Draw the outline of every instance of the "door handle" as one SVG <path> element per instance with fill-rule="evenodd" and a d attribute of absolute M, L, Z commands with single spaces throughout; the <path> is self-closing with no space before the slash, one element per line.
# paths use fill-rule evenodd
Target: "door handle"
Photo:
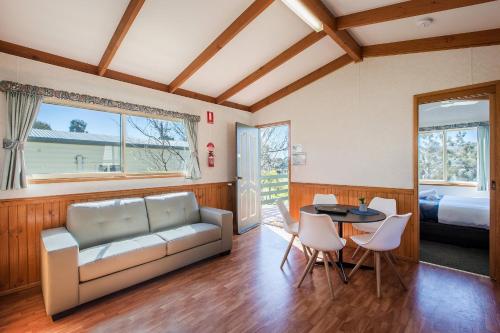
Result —
<path fill-rule="evenodd" d="M 237 180 L 241 180 L 244 178 L 242 177 L 238 176 L 234 178 Z"/>
<path fill-rule="evenodd" d="M 496 190 L 496 181 L 494 180 L 491 181 L 491 187 L 490 185 L 491 190 Z"/>

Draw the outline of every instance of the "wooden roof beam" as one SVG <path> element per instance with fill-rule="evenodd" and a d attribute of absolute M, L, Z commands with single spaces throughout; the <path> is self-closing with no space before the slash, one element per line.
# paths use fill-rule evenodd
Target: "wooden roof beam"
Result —
<path fill-rule="evenodd" d="M 475 5 L 490 2 L 496 0 L 412 0 L 364 11 L 337 17 L 336 21 L 337 25 L 336 28 L 340 30 L 384 22 L 394 20 L 405 18 L 458 8 Z"/>
<path fill-rule="evenodd" d="M 265 98 L 250 106 L 250 111 L 255 112 L 287 96 L 300 89 L 325 76 L 345 66 L 353 61 L 350 55 L 345 54 L 325 65 L 319 68 L 307 75 L 299 79 Z"/>
<path fill-rule="evenodd" d="M 0 52 L 33 60 L 90 74 L 94 75 L 98 75 L 98 66 L 71 59 L 49 53 L 0 40 Z M 170 87 L 166 84 L 142 78 L 128 74 L 112 70 L 108 70 L 101 76 L 111 79 L 161 91 L 168 92 Z M 178 89 L 174 94 L 211 103 L 216 104 L 216 98 L 202 94 L 182 89 Z M 228 102 L 223 102 L 221 105 L 245 111 L 251 111 L 248 106 L 236 103 Z"/>
<path fill-rule="evenodd" d="M 361 48 L 351 35 L 346 31 L 337 30 L 337 24 L 335 16 L 330 11 L 320 0 L 301 0 L 304 5 L 323 23 L 323 29 L 327 35 L 331 38 L 355 61 L 362 61 L 362 55 Z"/>
<path fill-rule="evenodd" d="M 474 32 L 449 35 L 397 42 L 388 43 L 366 46 L 362 47 L 364 57 L 372 57 L 385 56 L 424 52 L 448 50 L 483 46 L 496 45 L 500 44 L 500 29 L 493 29 Z"/>
<path fill-rule="evenodd" d="M 234 85 L 217 97 L 217 103 L 222 103 L 226 101 L 231 97 L 256 81 L 281 65 L 295 56 L 321 39 L 326 35 L 322 30 L 321 32 L 313 32 L 294 44 L 259 68 Z"/>
<path fill-rule="evenodd" d="M 170 83 L 170 92 L 174 92 L 206 63 L 241 31 L 257 17 L 268 7 L 273 3 L 273 0 L 255 0 L 236 20 L 232 22 L 230 26 L 225 30 L 197 57 Z"/>
<path fill-rule="evenodd" d="M 126 35 L 135 19 L 139 13 L 145 1 L 146 0 L 130 0 L 130 1 L 115 31 L 102 57 L 98 66 L 98 75 L 103 76 L 107 70 L 113 58 Z"/>

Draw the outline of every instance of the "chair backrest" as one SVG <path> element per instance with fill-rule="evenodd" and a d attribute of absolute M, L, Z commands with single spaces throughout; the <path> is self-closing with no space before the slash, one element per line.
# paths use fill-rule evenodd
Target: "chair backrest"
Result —
<path fill-rule="evenodd" d="M 336 204 L 338 203 L 335 195 L 333 194 L 315 194 L 314 197 L 313 201 L 313 205 L 324 204 Z"/>
<path fill-rule="evenodd" d="M 301 212 L 299 226 L 299 238 L 302 244 L 317 250 L 324 251 L 334 251 L 342 249 L 344 245 L 339 236 L 330 216 L 323 214 L 312 214 L 304 212 Z"/>
<path fill-rule="evenodd" d="M 295 223 L 292 219 L 287 208 L 284 203 L 284 200 L 277 200 L 277 205 L 284 220 L 284 227 L 286 231 L 290 233 L 292 230 L 291 228 L 294 223 Z"/>
<path fill-rule="evenodd" d="M 388 217 L 388 216 L 397 214 L 396 201 L 395 199 L 385 199 L 387 198 L 374 197 L 370 202 L 367 208 L 371 208 L 382 212 Z"/>
<path fill-rule="evenodd" d="M 387 218 L 373 235 L 369 241 L 363 246 L 369 249 L 377 251 L 386 251 L 395 249 L 399 246 L 401 241 L 401 237 L 410 218 L 412 213 L 401 215 L 392 215 Z"/>

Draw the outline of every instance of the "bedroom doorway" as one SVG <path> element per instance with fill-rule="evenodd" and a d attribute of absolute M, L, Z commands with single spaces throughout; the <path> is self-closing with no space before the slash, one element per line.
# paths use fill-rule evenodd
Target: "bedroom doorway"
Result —
<path fill-rule="evenodd" d="M 416 169 L 415 182 L 418 194 L 419 230 L 419 245 L 420 261 L 427 263 L 487 276 L 493 275 L 491 263 L 495 263 L 492 257 L 495 239 L 490 233 L 495 231 L 492 210 L 495 197 L 496 184 L 494 179 L 495 155 L 494 144 L 495 94 L 485 90 L 465 88 L 431 94 L 417 96 L 415 118 Z"/>

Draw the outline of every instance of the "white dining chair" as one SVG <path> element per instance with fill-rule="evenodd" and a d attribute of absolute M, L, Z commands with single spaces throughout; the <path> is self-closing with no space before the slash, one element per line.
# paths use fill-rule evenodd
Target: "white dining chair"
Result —
<path fill-rule="evenodd" d="M 285 205 L 283 200 L 278 200 L 277 205 L 283 218 L 283 222 L 284 230 L 291 235 L 291 238 L 282 260 L 280 266 L 281 270 L 287 258 L 292 246 L 295 239 L 298 235 L 299 224 L 290 217 L 289 211 Z M 302 244 L 303 251 L 307 262 L 309 261 L 309 253 L 307 248 Z"/>
<path fill-rule="evenodd" d="M 338 204 L 336 196 L 333 194 L 315 194 L 313 200 L 313 205 L 332 204 Z"/>
<path fill-rule="evenodd" d="M 367 250 L 350 273 L 348 278 L 351 278 L 364 262 L 370 252 L 374 252 L 374 259 L 376 275 L 377 289 L 377 297 L 380 297 L 381 293 L 380 262 L 380 256 L 382 253 L 391 268 L 395 273 L 404 289 L 408 290 L 402 278 L 398 272 L 388 253 L 390 251 L 399 247 L 404 230 L 412 214 L 409 213 L 404 215 L 394 215 L 390 216 L 386 219 L 375 233 L 371 234 L 366 234 L 351 236 L 351 239 L 358 245 Z M 299 238 L 300 236 L 300 229 L 299 231 Z"/>
<path fill-rule="evenodd" d="M 375 197 L 369 202 L 368 208 L 374 209 L 380 211 L 386 215 L 386 217 L 397 214 L 396 199 L 390 199 Z M 353 228 L 359 231 L 367 233 L 374 233 L 382 225 L 383 221 L 379 222 L 365 223 L 352 223 Z M 359 251 L 360 247 L 358 245 L 352 256 L 353 259 Z"/>
<path fill-rule="evenodd" d="M 301 211 L 299 227 L 299 239 L 303 245 L 312 250 L 312 254 L 306 267 L 297 285 L 299 289 L 306 276 L 312 269 L 320 252 L 323 256 L 323 261 L 331 297 L 334 298 L 334 293 L 330 273 L 330 268 L 328 262 L 330 261 L 335 269 L 338 269 L 335 262 L 334 257 L 337 251 L 341 250 L 346 245 L 346 240 L 339 237 L 338 233 L 329 215 L 321 214 L 312 214 Z"/>

